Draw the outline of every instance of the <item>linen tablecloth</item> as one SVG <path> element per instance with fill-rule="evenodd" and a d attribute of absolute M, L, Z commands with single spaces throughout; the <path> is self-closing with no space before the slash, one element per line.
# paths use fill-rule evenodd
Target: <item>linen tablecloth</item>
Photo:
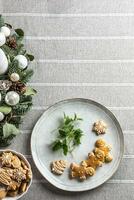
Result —
<path fill-rule="evenodd" d="M 41 200 L 45 199 L 50 200 L 90 200 L 108 200 L 106 199 L 117 200 L 134 199 L 134 1 L 132 0 L 40 0 L 0 0 L 0 12 L 4 15 L 6 20 L 16 28 L 20 27 L 25 30 L 26 37 L 25 44 L 30 53 L 34 53 L 36 60 L 31 65 L 36 72 L 30 84 L 37 89 L 38 94 L 34 99 L 34 107 L 25 118 L 21 128 L 23 133 L 16 138 L 10 148 L 18 151 L 26 155 L 32 166 L 34 176 L 33 183 L 27 195 L 22 198 L 24 200 Z M 30 150 L 30 137 L 32 129 L 38 119 L 47 107 L 60 100 L 74 97 L 90 98 L 103 104 L 111 110 L 115 114 L 121 125 L 124 133 L 125 143 L 125 150 L 123 159 L 118 170 L 110 180 L 106 183 L 94 190 L 81 193 L 69 193 L 60 191 L 51 186 L 40 174 L 33 163 Z"/>

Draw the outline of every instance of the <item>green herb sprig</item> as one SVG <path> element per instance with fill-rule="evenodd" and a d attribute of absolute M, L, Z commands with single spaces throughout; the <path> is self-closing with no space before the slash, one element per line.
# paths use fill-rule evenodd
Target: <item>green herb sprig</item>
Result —
<path fill-rule="evenodd" d="M 73 118 L 68 116 L 64 113 L 64 117 L 62 123 L 58 129 L 58 133 L 57 138 L 52 144 L 52 149 L 53 151 L 62 150 L 64 155 L 67 155 L 68 153 L 73 151 L 75 147 L 81 144 L 81 138 L 83 135 L 83 131 L 79 128 L 77 128 L 78 122 L 82 120 L 82 118 L 78 117 L 75 113 Z"/>

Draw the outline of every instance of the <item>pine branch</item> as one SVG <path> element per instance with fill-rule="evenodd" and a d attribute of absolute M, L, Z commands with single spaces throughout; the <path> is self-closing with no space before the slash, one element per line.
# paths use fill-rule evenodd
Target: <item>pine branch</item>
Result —
<path fill-rule="evenodd" d="M 18 55 L 23 55 L 27 58 L 28 62 L 28 63 L 34 59 L 34 55 L 28 54 L 24 46 L 23 41 L 24 33 L 22 29 L 16 29 L 12 31 L 11 32 L 10 36 L 6 38 L 6 42 L 1 48 L 4 52 L 8 60 L 8 70 L 5 74 L 1 75 L 0 76 L 0 80 L 8 80 L 12 81 L 12 83 L 10 87 L 7 91 L 0 91 L 2 97 L 0 103 L 1 112 L 5 115 L 4 119 L 0 122 L 0 147 L 4 147 L 10 144 L 12 140 L 19 132 L 19 127 L 22 122 L 22 119 L 24 115 L 28 112 L 33 104 L 32 101 L 32 96 L 37 93 L 36 92 L 33 88 L 26 90 L 26 83 L 30 80 L 33 75 L 33 70 L 31 69 L 22 69 L 20 63 L 14 58 Z M 19 103 L 13 106 L 12 107 L 11 105 L 9 110 L 9 105 L 7 105 L 5 101 L 5 98 L 6 94 L 10 91 L 14 91 L 18 93 L 20 97 L 20 99 Z M 19 76 L 19 81 L 13 82 L 11 79 L 11 74 L 12 74 L 16 72 Z M 10 28 L 12 28 L 12 26 L 6 23 L 4 23 L 4 19 L 0 14 L 0 27 L 4 26 L 5 25 Z"/>
<path fill-rule="evenodd" d="M 16 73 L 20 74 L 19 75 L 23 74 L 20 72 L 22 71 L 19 66 L 19 64 L 17 60 L 15 60 L 11 62 L 8 68 L 8 74 L 10 75 L 15 72 Z"/>
<path fill-rule="evenodd" d="M 0 29 L 3 25 L 4 27 L 4 17 L 3 19 L 2 15 L 0 15 Z"/>
<path fill-rule="evenodd" d="M 14 116 L 12 116 L 12 117 L 9 121 L 9 123 L 13 124 L 17 127 L 15 128 L 19 128 L 19 126 L 22 122 L 22 117 L 18 115 Z"/>
<path fill-rule="evenodd" d="M 10 136 L 6 138 L 0 137 L 0 147 L 5 147 L 10 145 L 11 143 L 11 142 L 15 136 L 16 135 L 10 135 Z"/>
<path fill-rule="evenodd" d="M 26 104 L 22 103 L 24 104 L 17 104 L 17 105 L 13 107 L 13 112 L 17 115 L 21 116 L 27 113 L 30 109 L 32 105 L 32 103 L 24 103 Z"/>
<path fill-rule="evenodd" d="M 22 95 L 20 97 L 20 101 L 21 105 L 23 103 L 29 102 L 32 102 L 32 96 L 28 96 Z"/>
<path fill-rule="evenodd" d="M 2 96 L 0 103 L 0 105 L 4 105 L 3 106 L 5 105 L 5 101 L 6 91 L 1 91 L 1 98 Z"/>
<path fill-rule="evenodd" d="M 12 49 L 5 44 L 6 45 L 4 45 L 0 48 L 5 52 L 6 56 L 10 56 L 11 60 L 12 59 L 16 56 L 17 56 L 17 51 L 14 49 Z"/>
<path fill-rule="evenodd" d="M 25 70 L 23 75 L 21 79 L 22 82 L 25 83 L 29 82 L 31 78 L 32 77 L 34 72 L 33 71 L 32 69 L 29 69 Z"/>

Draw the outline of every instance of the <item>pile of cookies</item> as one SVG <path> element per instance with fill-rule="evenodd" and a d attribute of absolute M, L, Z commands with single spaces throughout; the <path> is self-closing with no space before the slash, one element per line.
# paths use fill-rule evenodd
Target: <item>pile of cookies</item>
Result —
<path fill-rule="evenodd" d="M 32 172 L 31 170 L 23 160 L 15 154 L 14 154 L 11 152 L 3 152 L 0 156 L 0 199 L 2 199 L 6 197 L 7 196 L 14 197 L 26 191 L 30 181 L 32 177 Z"/>
<path fill-rule="evenodd" d="M 93 176 L 95 173 L 97 168 L 102 166 L 103 163 L 108 163 L 112 161 L 113 159 L 112 155 L 110 154 L 111 148 L 111 146 L 107 144 L 105 140 L 101 138 L 95 142 L 95 147 L 91 153 L 89 153 L 87 159 L 82 161 L 80 164 L 72 163 L 71 162 L 70 168 L 70 172 L 71 178 L 76 178 L 80 180 L 84 180 L 91 176 Z M 63 160 L 59 160 L 57 161 L 53 161 L 51 165 L 51 169 L 52 173 L 59 175 L 62 175 L 67 165 L 66 164 L 67 162 Z M 96 133 L 96 135 L 101 135 L 106 133 L 107 129 L 107 125 L 104 121 L 100 120 L 93 123 L 92 131 Z"/>
<path fill-rule="evenodd" d="M 84 180 L 88 178 L 86 177 L 92 176 L 94 175 L 97 168 L 102 166 L 104 162 L 105 163 L 108 163 L 112 161 L 113 159 L 112 155 L 110 154 L 111 148 L 111 146 L 107 144 L 105 140 L 101 138 L 95 142 L 95 147 L 92 152 L 88 154 L 88 158 L 87 159 L 82 161 L 80 164 L 72 163 L 71 162 L 70 168 L 70 172 L 71 178 L 77 178 L 80 180 Z M 64 171 L 67 166 L 67 161 L 63 160 L 56 160 L 58 161 L 53 161 L 51 164 L 51 169 L 52 173 L 56 174 L 57 175 L 62 175 Z"/>
<path fill-rule="evenodd" d="M 92 176 L 94 175 L 97 168 L 98 167 L 102 166 L 103 163 L 107 163 L 112 161 L 112 155 L 110 154 L 111 146 L 106 143 L 105 140 L 102 139 L 98 139 L 95 144 L 95 148 L 94 148 L 93 152 L 92 152 L 88 154 L 88 158 L 86 160 L 82 161 L 80 165 L 76 164 L 77 163 L 72 163 L 70 167 L 71 169 L 71 178 L 79 178 L 77 179 L 84 180 L 88 178 L 86 177 Z"/>

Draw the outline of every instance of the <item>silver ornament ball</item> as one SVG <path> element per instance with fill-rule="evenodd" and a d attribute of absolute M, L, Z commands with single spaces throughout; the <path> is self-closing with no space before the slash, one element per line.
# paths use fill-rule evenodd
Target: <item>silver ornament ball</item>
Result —
<path fill-rule="evenodd" d="M 0 75 L 5 73 L 7 71 L 8 67 L 8 61 L 6 56 L 3 50 L 0 48 Z M 1 45 L 1 39 L 0 41 L 0 47 Z M 5 36 L 4 35 L 4 37 L 5 37 Z"/>
<path fill-rule="evenodd" d="M 0 46 L 4 45 L 6 41 L 6 37 L 5 37 L 4 33 L 0 32 Z"/>
<path fill-rule="evenodd" d="M 1 111 L 0 113 L 0 120 L 1 122 L 4 118 L 4 115 Z"/>
<path fill-rule="evenodd" d="M 16 82 L 19 81 L 20 77 L 19 74 L 15 73 L 13 73 L 10 75 L 10 79 L 12 82 Z"/>
<path fill-rule="evenodd" d="M 6 104 L 13 106 L 19 103 L 20 97 L 18 93 L 13 91 L 11 91 L 7 93 L 5 97 L 5 100 Z"/>
<path fill-rule="evenodd" d="M 2 28 L 1 26 L 0 32 L 1 32 L 6 36 L 4 37 L 8 37 L 9 36 L 11 31 L 10 30 L 7 26 L 3 26 Z"/>
<path fill-rule="evenodd" d="M 17 55 L 14 59 L 18 61 L 19 62 L 19 66 L 23 69 L 25 69 L 27 67 L 28 63 L 28 62 L 27 58 L 23 55 Z"/>

